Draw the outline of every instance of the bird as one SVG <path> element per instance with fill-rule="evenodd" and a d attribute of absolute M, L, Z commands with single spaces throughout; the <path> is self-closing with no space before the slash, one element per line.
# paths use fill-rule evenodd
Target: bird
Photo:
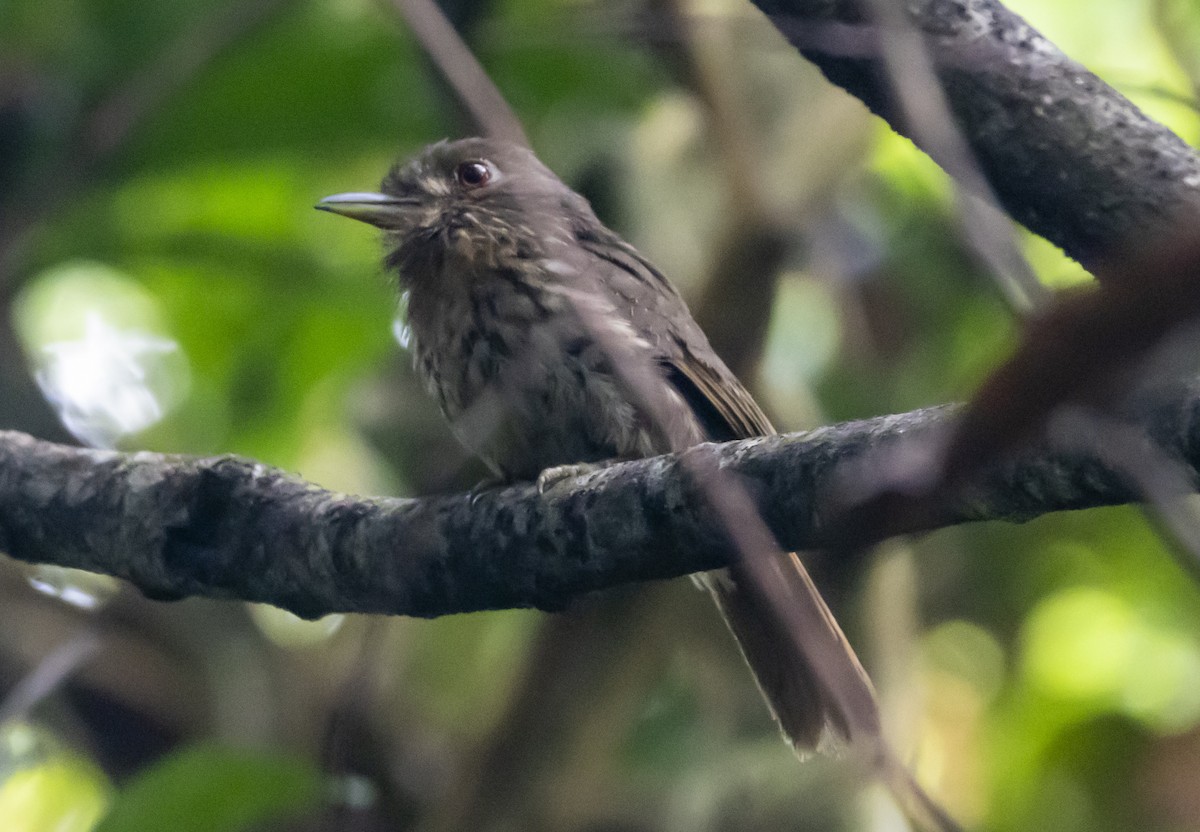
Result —
<path fill-rule="evenodd" d="M 464 445 L 483 460 L 500 480 L 554 482 L 555 472 L 614 459 L 643 458 L 707 441 L 718 442 L 776 433 L 768 417 L 712 348 L 674 285 L 636 249 L 599 220 L 587 200 L 564 183 L 525 146 L 489 137 L 437 142 L 390 169 L 377 192 L 342 193 L 322 199 L 315 207 L 381 228 L 385 267 L 407 299 L 407 324 L 415 370 Z M 737 564 L 700 577 L 700 583 L 711 592 L 785 737 L 800 754 L 852 741 L 852 728 L 861 723 L 823 680 L 803 647 L 783 625 L 745 570 Z M 870 686 L 853 650 L 795 554 L 779 552 L 775 573 L 796 602 L 817 605 L 825 625 L 865 684 Z M 632 367 L 640 367 L 668 407 L 651 414 L 629 381 Z"/>

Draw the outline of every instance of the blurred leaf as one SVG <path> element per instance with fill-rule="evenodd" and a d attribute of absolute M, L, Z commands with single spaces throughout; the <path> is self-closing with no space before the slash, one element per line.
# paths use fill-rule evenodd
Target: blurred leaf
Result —
<path fill-rule="evenodd" d="M 108 805 L 108 788 L 102 774 L 91 764 L 77 760 L 59 760 L 15 773 L 0 786 L 0 812 L 6 832 L 90 832 Z"/>
<path fill-rule="evenodd" d="M 523 669 L 523 661 L 541 614 L 525 610 L 511 610 L 493 613 L 447 616 L 431 622 L 418 621 L 406 622 L 406 630 L 420 632 L 422 636 L 412 652 L 408 683 L 425 713 L 452 734 L 470 737 L 481 735 L 502 714 L 508 700 L 508 695 Z"/>
<path fill-rule="evenodd" d="M 90 832 L 105 812 L 111 798 L 111 788 L 106 777 L 91 761 L 66 749 L 48 732 L 24 723 L 10 723 L 0 728 L 0 826 L 7 832 Z"/>
<path fill-rule="evenodd" d="M 95 831 L 102 832 L 239 832 L 270 819 L 296 815 L 316 808 L 324 796 L 324 785 L 319 774 L 309 766 L 294 759 L 273 754 L 236 750 L 213 745 L 200 745 L 185 749 L 170 756 L 129 783 L 116 798 L 110 811 Z"/>
<path fill-rule="evenodd" d="M 671 779 L 689 766 L 704 747 L 704 734 L 699 724 L 696 692 L 676 673 L 668 674 L 649 696 L 645 706 L 630 730 L 622 752 L 628 759 L 628 765 L 637 775 Z"/>

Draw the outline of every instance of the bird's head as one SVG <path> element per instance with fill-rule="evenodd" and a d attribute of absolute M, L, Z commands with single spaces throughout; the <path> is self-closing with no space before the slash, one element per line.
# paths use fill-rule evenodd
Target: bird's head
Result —
<path fill-rule="evenodd" d="M 395 165 L 383 180 L 379 193 L 344 193 L 324 198 L 315 207 L 371 224 L 384 230 L 388 265 L 399 270 L 402 281 L 418 280 L 429 267 L 442 264 L 448 254 L 480 266 L 495 267 L 502 258 L 537 256 L 548 240 L 568 234 L 571 216 L 593 216 L 585 201 L 569 189 L 525 147 L 497 140 L 474 138 L 433 144 L 414 159 Z"/>

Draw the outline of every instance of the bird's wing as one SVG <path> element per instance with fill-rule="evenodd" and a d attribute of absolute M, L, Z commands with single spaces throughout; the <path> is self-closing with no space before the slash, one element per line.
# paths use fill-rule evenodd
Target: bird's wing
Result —
<path fill-rule="evenodd" d="M 693 354 L 686 345 L 682 345 L 678 355 L 662 359 L 666 378 L 690 407 L 711 441 L 724 441 L 774 434 L 775 430 L 765 414 L 741 384 L 725 366 L 716 367 Z"/>
<path fill-rule="evenodd" d="M 773 434 L 775 430 L 765 414 L 739 381 L 716 355 L 674 286 L 634 248 L 606 228 L 600 227 L 576 233 L 582 247 L 605 264 L 605 287 L 612 295 L 616 307 L 630 319 L 635 332 L 654 335 L 656 359 L 663 369 L 667 379 L 692 409 L 710 441 L 722 441 Z"/>

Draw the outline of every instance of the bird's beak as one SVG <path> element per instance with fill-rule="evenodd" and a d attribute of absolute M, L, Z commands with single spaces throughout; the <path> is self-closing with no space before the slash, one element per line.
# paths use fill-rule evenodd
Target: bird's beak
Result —
<path fill-rule="evenodd" d="M 405 207 L 413 205 L 413 201 L 378 193 L 366 192 L 352 192 L 333 195 L 321 199 L 314 208 L 362 221 L 380 228 L 396 227 Z"/>

